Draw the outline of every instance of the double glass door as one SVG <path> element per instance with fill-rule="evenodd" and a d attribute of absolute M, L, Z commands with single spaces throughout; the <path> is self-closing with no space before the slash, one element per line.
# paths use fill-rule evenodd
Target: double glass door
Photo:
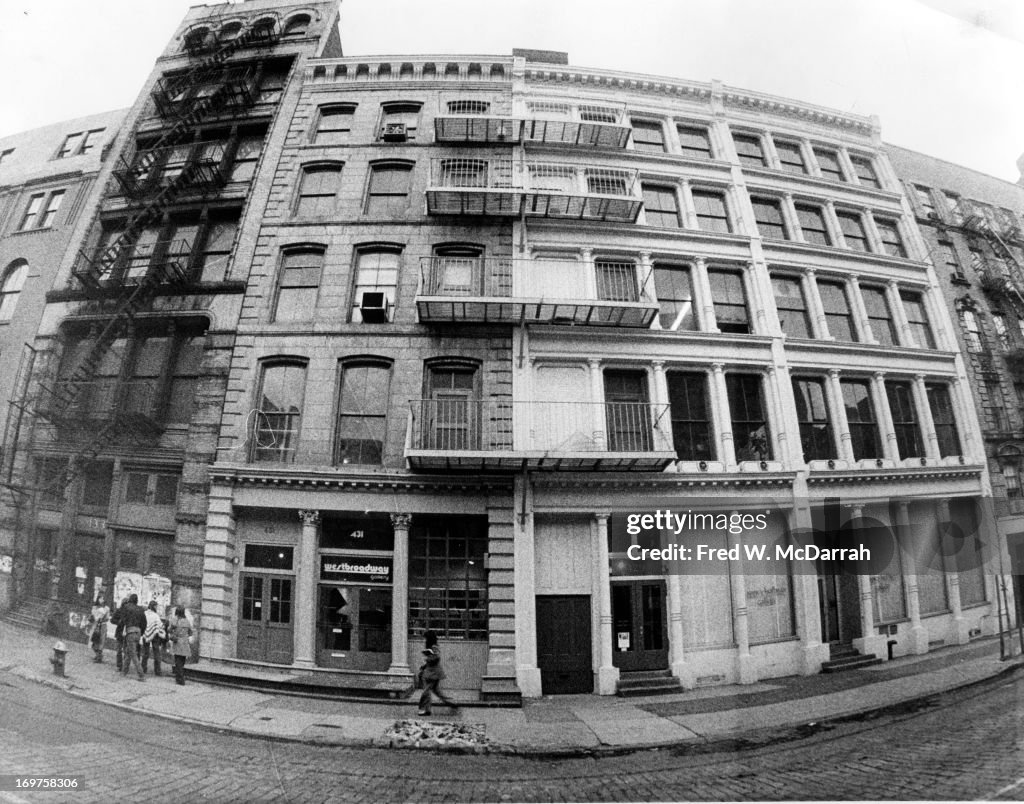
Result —
<path fill-rule="evenodd" d="M 390 666 L 391 652 L 391 626 L 392 592 L 390 587 L 366 587 L 350 585 L 321 585 L 319 589 L 317 629 L 318 633 L 317 659 L 320 666 L 360 669 L 386 669 Z"/>
<path fill-rule="evenodd" d="M 666 587 L 663 579 L 616 581 L 611 582 L 613 665 L 624 671 L 659 670 L 668 668 L 668 646 L 666 618 Z"/>

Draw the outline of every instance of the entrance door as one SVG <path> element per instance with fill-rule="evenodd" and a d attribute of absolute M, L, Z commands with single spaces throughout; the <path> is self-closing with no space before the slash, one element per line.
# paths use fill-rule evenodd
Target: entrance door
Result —
<path fill-rule="evenodd" d="M 319 590 L 317 663 L 321 666 L 368 670 L 384 670 L 390 666 L 391 653 L 392 588 L 321 585 Z"/>
<path fill-rule="evenodd" d="M 286 664 L 291 664 L 293 660 L 293 579 L 289 577 L 243 573 L 241 577 L 241 598 L 237 654 L 240 659 Z"/>
<path fill-rule="evenodd" d="M 861 636 L 860 620 L 859 591 L 856 575 L 850 574 L 837 574 L 822 572 L 818 575 L 818 592 L 822 642 L 828 644 L 850 644 L 853 639 Z"/>
<path fill-rule="evenodd" d="M 625 671 L 659 670 L 668 668 L 668 645 L 666 621 L 666 587 L 663 579 L 633 581 L 616 581 L 611 583 L 613 665 Z"/>
<path fill-rule="evenodd" d="M 57 532 L 45 529 L 38 529 L 34 536 L 33 563 L 31 578 L 31 594 L 37 597 L 49 598 L 51 594 L 51 584 L 52 574 L 50 568 L 51 564 L 56 558 Z"/>
<path fill-rule="evenodd" d="M 543 694 L 593 693 L 593 679 L 590 596 L 537 596 L 536 602 L 537 657 L 541 676 Z"/>

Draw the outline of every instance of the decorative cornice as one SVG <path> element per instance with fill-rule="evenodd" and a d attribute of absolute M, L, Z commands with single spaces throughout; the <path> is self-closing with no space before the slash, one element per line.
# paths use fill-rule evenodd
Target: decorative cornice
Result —
<path fill-rule="evenodd" d="M 808 485 L 826 485 L 849 484 L 861 485 L 891 482 L 900 483 L 915 480 L 945 480 L 969 478 L 980 478 L 983 468 L 979 465 L 962 467 L 906 468 L 887 469 L 879 471 L 865 470 L 854 473 L 846 472 L 813 473 L 807 478 Z"/>
<path fill-rule="evenodd" d="M 791 473 L 779 473 L 764 472 L 756 473 L 714 474 L 687 475 L 666 473 L 640 479 L 632 475 L 626 478 L 612 476 L 596 478 L 592 475 L 570 474 L 555 474 L 535 475 L 534 484 L 539 488 L 575 488 L 623 490 L 634 492 L 650 491 L 665 492 L 680 488 L 707 488 L 712 487 L 735 488 L 770 487 L 792 487 L 795 475 Z"/>
<path fill-rule="evenodd" d="M 512 486 L 512 479 L 507 477 L 473 475 L 464 477 L 454 476 L 391 474 L 356 475 L 324 470 L 305 470 L 271 469 L 265 467 L 220 465 L 211 467 L 209 473 L 211 481 L 249 487 L 274 487 L 308 491 L 388 492 L 395 491 L 419 493 L 435 493 L 439 491 L 480 493 L 495 487 L 508 491 Z"/>

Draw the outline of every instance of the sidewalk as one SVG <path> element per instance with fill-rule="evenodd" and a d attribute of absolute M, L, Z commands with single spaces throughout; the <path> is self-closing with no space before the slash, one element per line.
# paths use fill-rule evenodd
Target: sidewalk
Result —
<path fill-rule="evenodd" d="M 526 701 L 521 709 L 465 708 L 454 714 L 438 705 L 430 722 L 481 726 L 493 753 L 567 754 L 615 752 L 662 746 L 703 746 L 763 730 L 812 729 L 826 721 L 884 709 L 1019 670 L 1024 664 L 1020 656 L 1000 662 L 998 640 L 990 638 L 917 657 L 906 657 L 869 668 L 834 674 L 768 680 L 751 685 L 704 688 L 670 695 L 623 699 L 591 695 L 562 696 Z M 66 678 L 54 677 L 49 661 L 55 639 L 0 622 L 0 671 L 63 689 L 70 694 L 152 715 L 243 734 L 315 743 L 357 746 L 389 746 L 387 732 L 400 720 L 416 719 L 415 697 L 403 705 L 313 699 L 235 689 L 191 681 L 183 687 L 175 684 L 166 667 L 164 677 L 147 676 L 144 682 L 116 673 L 114 651 L 106 651 L 104 664 L 95 664 L 86 644 L 68 643 Z"/>

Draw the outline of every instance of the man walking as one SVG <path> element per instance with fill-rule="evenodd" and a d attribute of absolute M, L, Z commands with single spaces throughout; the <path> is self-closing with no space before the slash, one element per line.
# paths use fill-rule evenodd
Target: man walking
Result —
<path fill-rule="evenodd" d="M 423 691 L 420 697 L 418 715 L 423 716 L 431 715 L 432 693 L 438 697 L 446 706 L 453 710 L 458 710 L 458 705 L 445 695 L 440 689 L 440 682 L 446 677 L 441 666 L 441 659 L 439 649 L 435 646 L 423 650 L 424 664 L 420 672 L 423 683 Z"/>
<path fill-rule="evenodd" d="M 125 653 L 122 674 L 127 675 L 131 666 L 134 665 L 140 681 L 144 681 L 144 676 L 139 657 L 139 646 L 142 634 L 147 626 L 145 613 L 138 605 L 138 595 L 133 593 L 129 598 L 129 602 L 124 611 L 123 621 L 124 629 Z"/>
<path fill-rule="evenodd" d="M 146 628 L 142 636 L 142 673 L 146 673 L 148 669 L 148 662 L 151 652 L 153 657 L 154 675 L 161 676 L 161 661 L 160 656 L 163 644 L 166 638 L 166 634 L 162 620 L 157 612 L 157 601 L 151 601 L 144 613 L 146 620 Z"/>

